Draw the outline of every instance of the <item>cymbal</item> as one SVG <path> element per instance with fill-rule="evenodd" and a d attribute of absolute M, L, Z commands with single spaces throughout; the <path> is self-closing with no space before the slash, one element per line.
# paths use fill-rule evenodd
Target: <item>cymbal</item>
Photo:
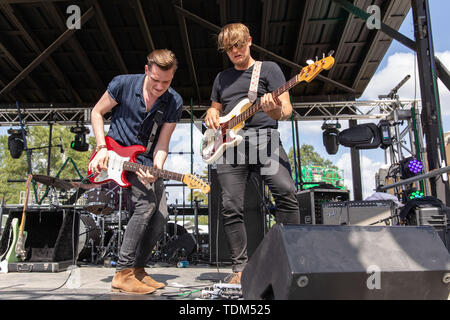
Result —
<path fill-rule="evenodd" d="M 66 190 L 70 190 L 71 189 L 75 187 L 70 183 L 64 180 L 54 177 L 42 175 L 33 175 L 33 179 L 37 182 L 50 186 Z"/>

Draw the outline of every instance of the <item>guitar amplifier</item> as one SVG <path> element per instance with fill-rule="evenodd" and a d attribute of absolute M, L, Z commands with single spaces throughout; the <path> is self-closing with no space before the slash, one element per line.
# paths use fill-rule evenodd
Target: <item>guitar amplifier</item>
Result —
<path fill-rule="evenodd" d="M 442 240 L 450 253 L 450 219 L 448 213 L 444 212 L 441 208 L 437 207 L 424 207 L 420 208 L 415 208 L 415 221 L 418 226 L 431 226 L 435 229 L 439 236 Z"/>
<path fill-rule="evenodd" d="M 323 224 L 322 211 L 322 204 L 327 202 L 334 201 L 345 201 L 349 200 L 349 191 L 347 190 L 336 189 L 318 188 L 312 188 L 310 189 L 304 190 L 297 193 L 297 198 L 299 206 L 300 224 Z"/>
<path fill-rule="evenodd" d="M 395 225 L 399 221 L 395 218 L 396 210 L 396 206 L 394 202 L 390 200 L 373 200 L 369 201 L 354 201 L 334 202 L 322 203 L 323 224 L 330 225 L 356 225 L 363 226 L 376 225 L 380 226 L 391 225 Z"/>
<path fill-rule="evenodd" d="M 74 259 L 73 253 L 76 252 L 77 248 L 72 248 L 72 242 L 77 246 L 79 233 L 79 213 L 70 208 L 66 210 L 57 208 L 51 209 L 46 209 L 38 207 L 28 207 L 26 217 L 25 230 L 28 234 L 25 244 L 26 256 L 25 263 L 18 264 L 19 271 L 29 270 L 31 267 L 35 272 L 37 268 L 32 266 L 32 263 L 51 263 L 71 261 Z M 12 219 L 17 218 L 20 224 L 22 217 L 22 208 L 10 208 L 8 212 L 8 217 L 0 242 L 0 256 L 7 251 L 11 241 L 10 239 L 12 226 Z"/>

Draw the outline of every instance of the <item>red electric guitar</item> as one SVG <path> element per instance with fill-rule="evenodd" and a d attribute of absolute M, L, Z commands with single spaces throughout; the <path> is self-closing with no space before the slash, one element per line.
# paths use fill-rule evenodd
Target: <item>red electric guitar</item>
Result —
<path fill-rule="evenodd" d="M 144 146 L 138 145 L 123 147 L 110 137 L 106 136 L 105 140 L 108 152 L 108 169 L 94 175 L 92 171 L 88 170 L 89 180 L 95 184 L 102 184 L 111 181 L 115 182 L 122 187 L 128 187 L 131 185 L 126 178 L 126 172 L 129 171 L 136 172 L 141 168 L 145 171 L 149 170 L 152 175 L 166 179 L 180 181 L 184 183 L 191 189 L 199 189 L 205 194 L 210 191 L 210 186 L 196 175 L 188 174 L 181 174 L 165 170 L 163 170 L 143 165 L 136 163 L 136 157 L 147 149 Z M 94 152 L 91 157 L 90 162 L 94 158 L 97 152 Z"/>

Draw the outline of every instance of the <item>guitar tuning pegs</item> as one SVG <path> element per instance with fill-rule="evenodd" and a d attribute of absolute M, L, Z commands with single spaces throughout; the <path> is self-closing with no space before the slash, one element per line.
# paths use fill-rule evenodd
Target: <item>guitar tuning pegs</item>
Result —
<path fill-rule="evenodd" d="M 333 50 L 331 50 L 328 54 L 328 56 L 332 56 L 333 55 L 335 51 Z"/>
<path fill-rule="evenodd" d="M 323 59 L 325 59 L 325 53 L 323 53 Z"/>
<path fill-rule="evenodd" d="M 310 59 L 309 59 L 306 61 L 307 65 L 310 65 L 314 63 L 314 61 Z"/>

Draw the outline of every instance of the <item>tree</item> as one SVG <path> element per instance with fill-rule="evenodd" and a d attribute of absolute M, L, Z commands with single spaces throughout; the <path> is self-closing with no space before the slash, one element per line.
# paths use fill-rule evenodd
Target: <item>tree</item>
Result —
<path fill-rule="evenodd" d="M 57 176 L 62 179 L 80 179 L 78 172 L 84 177 L 86 175 L 87 167 L 95 141 L 95 137 L 89 137 L 88 140 L 91 147 L 89 151 L 85 152 L 79 152 L 70 148 L 70 144 L 74 137 L 67 127 L 57 125 L 53 125 L 52 132 L 52 146 L 60 145 L 62 140 L 63 154 L 59 147 L 52 147 L 50 161 L 50 176 Z M 4 195 L 6 203 L 19 203 L 20 191 L 24 190 L 25 183 L 19 182 L 8 182 L 8 180 L 25 180 L 27 173 L 27 153 L 24 151 L 19 159 L 13 159 L 9 153 L 8 144 L 8 136 L 4 135 L 0 137 L 0 197 Z M 49 127 L 37 126 L 27 127 L 27 146 L 31 151 L 31 167 L 33 174 L 47 175 L 49 135 Z M 62 168 L 66 161 L 66 166 Z"/>
<path fill-rule="evenodd" d="M 189 192 L 188 197 L 188 201 L 191 202 L 191 193 L 192 195 L 192 199 L 203 200 L 200 204 L 203 205 L 208 205 L 208 195 L 203 193 L 199 190 L 193 190 L 193 193 Z M 205 181 L 208 181 L 208 169 L 205 169 L 200 177 L 202 179 Z"/>
<path fill-rule="evenodd" d="M 308 166 L 308 165 L 326 167 L 338 169 L 331 161 L 323 158 L 315 151 L 313 145 L 303 144 L 300 149 L 301 167 Z M 290 148 L 288 155 L 289 160 L 291 167 L 292 172 L 294 172 L 294 153 L 293 148 Z M 297 162 L 297 157 L 295 159 Z"/>
<path fill-rule="evenodd" d="M 326 170 L 322 172 L 324 181 L 331 181 L 337 178 L 341 179 L 344 178 L 339 175 L 336 178 L 336 170 L 338 170 L 338 167 L 334 165 L 331 161 L 323 158 L 315 151 L 313 145 L 303 144 L 300 149 L 300 153 L 301 167 L 304 168 L 307 166 L 313 166 L 327 168 L 332 170 Z M 292 174 L 295 181 L 294 158 L 294 153 L 293 148 L 290 148 L 288 155 L 289 160 Z M 297 162 L 297 168 L 299 168 L 298 159 L 299 158 L 295 157 L 295 161 Z"/>

